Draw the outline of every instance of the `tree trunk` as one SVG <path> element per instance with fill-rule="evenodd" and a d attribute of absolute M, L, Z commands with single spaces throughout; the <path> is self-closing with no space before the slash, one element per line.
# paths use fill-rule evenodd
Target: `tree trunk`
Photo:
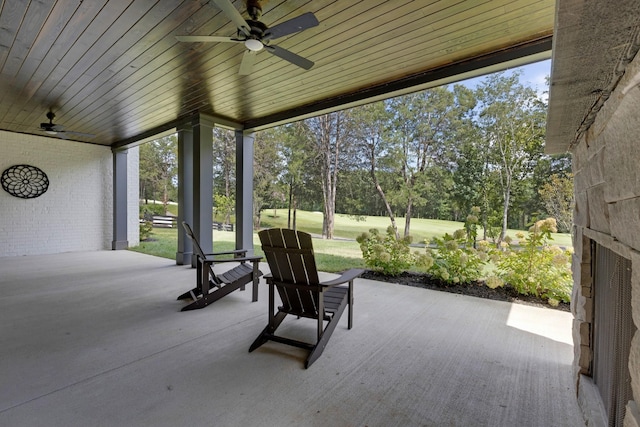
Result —
<path fill-rule="evenodd" d="M 325 231 L 324 235 L 326 239 L 333 239 L 334 221 L 334 217 L 329 211 L 330 208 L 327 207 L 327 210 L 325 210 Z"/>
<path fill-rule="evenodd" d="M 324 172 L 323 186 L 324 206 L 324 221 L 323 234 L 326 239 L 333 239 L 334 235 L 335 209 L 338 164 L 340 140 L 341 140 L 339 118 L 336 117 L 334 150 L 331 149 L 332 142 L 331 139 L 331 117 L 328 115 L 324 117 L 325 122 L 324 127 L 323 141 L 324 149 L 323 158 L 324 162 L 323 166 Z"/>
<path fill-rule="evenodd" d="M 412 196 L 408 198 L 405 218 L 405 222 L 404 235 L 406 237 L 410 235 L 410 225 L 412 214 L 413 200 Z"/>
<path fill-rule="evenodd" d="M 374 185 L 382 201 L 385 206 L 387 213 L 389 217 L 397 239 L 399 238 L 395 216 L 388 201 L 384 192 L 378 181 L 375 173 L 375 169 L 372 167 L 371 171 L 370 171 Z"/>
<path fill-rule="evenodd" d="M 287 226 L 290 230 L 291 228 L 291 217 L 292 213 L 293 193 L 293 186 L 291 182 L 289 185 L 289 191 L 288 210 L 288 215 Z"/>
<path fill-rule="evenodd" d="M 385 193 L 380 184 L 376 174 L 376 157 L 375 146 L 372 144 L 368 144 L 366 148 L 370 167 L 369 171 L 373 184 L 385 207 L 385 209 L 395 233 L 396 239 L 399 239 L 398 229 L 397 226 L 395 216 L 389 203 L 386 197 Z"/>
<path fill-rule="evenodd" d="M 507 184 L 506 188 L 505 188 L 503 196 L 504 200 L 503 214 L 502 223 L 502 228 L 498 243 L 499 244 L 505 239 L 507 230 L 508 220 L 508 216 L 510 197 L 510 184 Z"/>
<path fill-rule="evenodd" d="M 297 215 L 297 211 L 296 200 L 294 197 L 293 217 L 293 230 L 297 230 L 296 219 Z"/>
<path fill-rule="evenodd" d="M 224 175 L 225 195 L 228 201 L 231 197 L 231 172 L 232 168 L 230 164 L 231 159 L 233 154 L 229 148 L 229 144 L 227 139 L 225 139 L 225 144 L 227 148 L 224 151 L 225 155 L 224 164 Z M 224 220 L 227 225 L 231 223 L 230 213 L 232 212 L 227 208 Z"/>
<path fill-rule="evenodd" d="M 165 182 L 163 189 L 163 198 L 162 203 L 165 216 L 167 214 L 168 200 L 168 192 L 167 185 Z"/>

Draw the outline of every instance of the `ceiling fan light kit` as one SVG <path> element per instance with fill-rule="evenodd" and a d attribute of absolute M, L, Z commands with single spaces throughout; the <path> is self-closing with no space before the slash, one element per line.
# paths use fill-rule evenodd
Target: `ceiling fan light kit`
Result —
<path fill-rule="evenodd" d="M 313 13 L 308 12 L 278 24 L 270 28 L 260 21 L 262 14 L 260 2 L 255 0 L 247 0 L 246 5 L 250 19 L 244 19 L 240 13 L 233 5 L 230 0 L 212 0 L 215 5 L 237 26 L 237 37 L 218 36 L 220 35 L 202 36 L 177 35 L 176 40 L 183 42 L 222 42 L 243 43 L 246 49 L 239 70 L 239 75 L 246 75 L 251 74 L 255 60 L 255 53 L 264 50 L 303 69 L 308 70 L 313 66 L 313 62 L 281 47 L 269 44 L 271 40 L 299 32 L 320 24 Z"/>
<path fill-rule="evenodd" d="M 244 42 L 246 48 L 252 51 L 257 51 L 255 52 L 262 50 L 264 46 L 262 42 L 256 39 L 248 39 Z"/>

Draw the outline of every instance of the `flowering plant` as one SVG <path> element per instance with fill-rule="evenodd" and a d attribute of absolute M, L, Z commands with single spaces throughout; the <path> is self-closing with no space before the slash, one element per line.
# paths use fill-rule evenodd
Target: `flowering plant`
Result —
<path fill-rule="evenodd" d="M 471 214 L 466 217 L 464 228 L 456 231 L 452 235 L 446 234 L 441 238 L 435 238 L 431 241 L 436 248 L 427 248 L 427 258 L 433 259 L 433 263 L 425 270 L 437 278 L 449 283 L 470 282 L 479 280 L 482 276 L 484 267 L 489 257 L 489 246 L 481 242 L 476 245 L 478 216 L 479 208 L 473 206 Z"/>
<path fill-rule="evenodd" d="M 393 227 L 389 226 L 386 231 L 386 235 L 382 236 L 377 229 L 370 229 L 368 233 L 363 233 L 356 239 L 360 246 L 366 265 L 373 270 L 382 272 L 383 274 L 395 276 L 409 269 L 414 261 L 414 257 L 410 250 L 411 237 L 407 236 L 397 240 Z"/>
<path fill-rule="evenodd" d="M 556 220 L 552 218 L 536 221 L 530 228 L 527 236 L 522 233 L 517 234 L 521 248 L 517 249 L 512 243 L 507 244 L 497 263 L 498 277 L 512 286 L 521 294 L 529 294 L 548 299 L 549 305 L 557 305 L 560 301 L 569 303 L 573 281 L 570 265 L 572 251 L 548 243 L 552 240 L 551 233 L 557 231 Z"/>

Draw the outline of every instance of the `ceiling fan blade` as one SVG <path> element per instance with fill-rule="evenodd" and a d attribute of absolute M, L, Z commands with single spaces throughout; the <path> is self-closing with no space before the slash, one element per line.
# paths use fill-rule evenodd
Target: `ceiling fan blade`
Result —
<path fill-rule="evenodd" d="M 250 30 L 249 26 L 238 10 L 234 7 L 230 0 L 213 0 L 216 6 L 224 12 L 227 16 L 241 32 L 248 36 L 250 35 Z"/>
<path fill-rule="evenodd" d="M 306 70 L 308 70 L 313 67 L 314 63 L 311 61 L 296 54 L 278 46 L 269 45 L 265 45 L 264 49 L 278 57 L 285 60 Z"/>
<path fill-rule="evenodd" d="M 274 39 L 298 32 L 319 25 L 319 22 L 313 13 L 309 12 L 276 25 L 268 29 L 263 37 L 264 41 Z"/>
<path fill-rule="evenodd" d="M 177 34 L 176 39 L 181 42 L 239 42 L 243 41 L 231 37 L 219 36 L 208 36 L 186 35 L 182 36 Z"/>
<path fill-rule="evenodd" d="M 241 62 L 239 71 L 239 75 L 250 75 L 253 69 L 257 53 L 256 51 L 246 50 L 244 54 Z"/>

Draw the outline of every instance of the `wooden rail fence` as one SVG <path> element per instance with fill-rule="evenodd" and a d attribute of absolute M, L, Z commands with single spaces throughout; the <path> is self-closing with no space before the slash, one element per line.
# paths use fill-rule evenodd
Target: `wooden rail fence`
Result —
<path fill-rule="evenodd" d="M 177 228 L 177 217 L 170 215 L 148 215 L 143 218 L 140 218 L 140 223 L 143 223 L 147 221 L 151 222 L 154 228 Z M 213 222 L 212 229 L 220 231 L 234 231 L 234 224 L 229 224 L 217 222 Z"/>

